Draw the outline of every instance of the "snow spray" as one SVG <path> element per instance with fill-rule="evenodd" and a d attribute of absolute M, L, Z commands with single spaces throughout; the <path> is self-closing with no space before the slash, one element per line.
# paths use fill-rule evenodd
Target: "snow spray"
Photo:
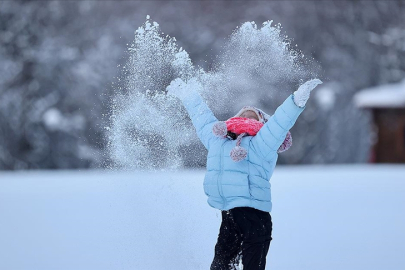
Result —
<path fill-rule="evenodd" d="M 248 100 L 252 106 L 259 100 L 271 97 L 272 89 L 282 84 L 295 83 L 311 76 L 305 67 L 305 58 L 302 53 L 291 48 L 289 39 L 281 34 L 281 25 L 272 26 L 272 21 L 266 21 L 260 29 L 254 22 L 247 22 L 233 32 L 215 61 L 214 68 L 208 72 L 193 65 L 187 52 L 177 46 L 175 38 L 163 34 L 158 23 L 154 22 L 147 16 L 146 22 L 135 31 L 135 39 L 128 49 L 129 58 L 122 70 L 122 75 L 119 79 L 121 84 L 116 90 L 112 102 L 110 125 L 107 129 L 108 139 L 108 152 L 114 164 L 113 167 L 131 169 L 168 169 L 183 166 L 183 158 L 180 153 L 179 148 L 199 142 L 186 112 L 180 101 L 175 98 L 166 95 L 166 88 L 172 80 L 179 77 L 185 81 L 195 77 L 203 86 L 201 94 L 215 113 L 230 113 L 236 106 L 245 105 Z"/>

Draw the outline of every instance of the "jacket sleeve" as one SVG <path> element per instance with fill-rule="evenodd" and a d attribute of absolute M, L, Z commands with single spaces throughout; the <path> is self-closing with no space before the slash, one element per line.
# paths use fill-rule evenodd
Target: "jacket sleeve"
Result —
<path fill-rule="evenodd" d="M 305 107 L 299 107 L 294 103 L 293 99 L 293 95 L 290 95 L 277 109 L 275 113 L 261 129 L 251 141 L 251 146 L 254 151 L 260 155 L 263 159 L 268 160 L 275 154 L 284 140 L 288 131 L 292 128 L 296 121 L 299 116 Z"/>
<path fill-rule="evenodd" d="M 194 91 L 187 96 L 187 97 L 182 99 L 183 104 L 185 107 L 192 121 L 194 127 L 199 138 L 207 150 L 210 144 L 213 140 L 220 139 L 212 133 L 212 129 L 213 125 L 218 121 L 212 112 L 203 100 L 199 93 Z"/>

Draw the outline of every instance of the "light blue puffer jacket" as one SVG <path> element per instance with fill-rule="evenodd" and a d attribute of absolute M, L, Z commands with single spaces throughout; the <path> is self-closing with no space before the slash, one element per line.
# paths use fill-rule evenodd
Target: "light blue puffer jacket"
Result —
<path fill-rule="evenodd" d="M 234 162 L 230 157 L 230 152 L 235 146 L 235 141 L 218 137 L 213 134 L 212 129 L 213 125 L 218 121 L 201 97 L 197 92 L 195 92 L 182 99 L 183 103 L 187 110 L 198 135 L 204 146 L 208 149 L 207 166 L 207 170 L 204 181 L 204 190 L 208 198 L 209 205 L 220 210 L 228 210 L 237 207 L 251 207 L 260 210 L 270 212 L 272 208 L 271 195 L 271 186 L 269 181 L 273 173 L 278 157 L 277 151 L 279 147 L 283 142 L 287 133 L 292 127 L 304 108 L 301 108 L 295 105 L 292 95 L 287 98 L 281 106 L 279 106 L 275 113 L 261 129 L 256 136 L 247 136 L 242 139 L 241 146 L 248 150 L 247 158 L 239 162 Z"/>

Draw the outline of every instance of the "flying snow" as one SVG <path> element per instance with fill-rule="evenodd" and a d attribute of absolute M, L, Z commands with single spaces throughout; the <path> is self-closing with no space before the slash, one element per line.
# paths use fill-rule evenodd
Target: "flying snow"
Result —
<path fill-rule="evenodd" d="M 166 95 L 166 88 L 172 80 L 179 77 L 185 81 L 195 78 L 203 85 L 202 95 L 214 112 L 227 112 L 233 109 L 228 104 L 238 105 L 249 100 L 254 103 L 254 98 L 259 99 L 268 96 L 272 88 L 284 83 L 293 83 L 311 76 L 310 72 L 306 71 L 302 53 L 291 48 L 289 39 L 281 34 L 281 25 L 272 26 L 272 21 L 265 22 L 260 29 L 254 22 L 247 22 L 233 32 L 215 62 L 214 68 L 210 72 L 194 66 L 188 54 L 183 48 L 179 48 L 174 37 L 165 36 L 160 30 L 159 23 L 151 22 L 148 15 L 146 22 L 135 31 L 135 39 L 128 49 L 129 58 L 122 70 L 121 84 L 117 89 L 112 103 L 110 125 L 107 129 L 108 135 L 108 150 L 115 167 L 134 169 L 164 169 L 181 167 L 183 163 L 180 149 L 198 141 L 188 116 L 180 101 L 175 98 Z"/>

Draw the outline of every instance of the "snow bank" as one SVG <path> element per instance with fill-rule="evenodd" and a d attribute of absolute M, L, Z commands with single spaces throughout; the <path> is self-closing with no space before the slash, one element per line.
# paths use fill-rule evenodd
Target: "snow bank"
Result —
<path fill-rule="evenodd" d="M 106 269 L 175 270 L 182 269 L 193 270 L 209 268 L 220 223 L 220 212 L 207 206 L 202 186 L 204 172 L 200 170 L 173 172 L 131 172 L 73 171 L 0 173 L 0 269 L 75 269 Z M 273 204 L 273 239 L 269 252 L 267 269 L 278 270 L 292 270 L 405 269 L 404 245 L 405 239 L 405 196 L 405 166 L 327 166 L 305 167 L 291 166 L 277 168 L 272 180 Z"/>

